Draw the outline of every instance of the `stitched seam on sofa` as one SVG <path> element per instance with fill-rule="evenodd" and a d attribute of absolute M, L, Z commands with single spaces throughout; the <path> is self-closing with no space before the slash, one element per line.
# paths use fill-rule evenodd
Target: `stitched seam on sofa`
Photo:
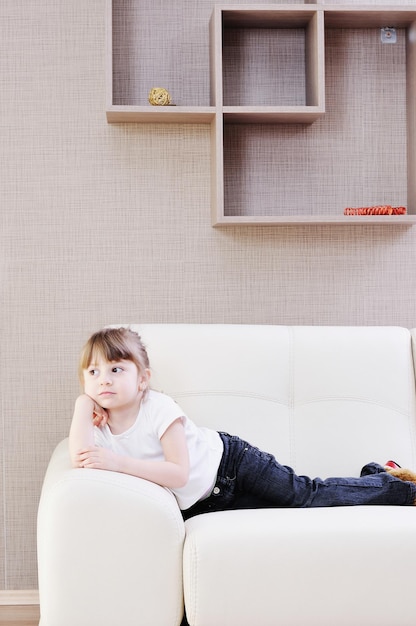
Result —
<path fill-rule="evenodd" d="M 263 400 L 281 405 L 285 407 L 287 403 L 275 397 L 260 394 L 252 393 L 245 391 L 233 390 L 227 391 L 213 390 L 208 391 L 186 391 L 178 392 L 170 391 L 169 394 L 173 396 L 175 399 L 187 397 L 202 397 L 209 396 L 213 397 L 217 396 L 230 397 L 244 397 Z"/>
<path fill-rule="evenodd" d="M 414 345 L 412 333 L 409 330 L 410 336 L 410 366 L 408 369 L 408 389 L 412 389 L 412 400 L 409 392 L 408 397 L 408 413 L 409 419 L 408 423 L 409 431 L 409 439 L 411 443 L 412 455 L 414 459 L 416 454 L 415 443 L 416 436 L 415 409 L 415 368 L 416 362 L 414 358 Z"/>
<path fill-rule="evenodd" d="M 305 401 L 297 402 L 296 405 L 298 407 L 316 403 L 326 403 L 339 401 L 346 402 L 354 402 L 362 404 L 367 404 L 385 408 L 390 411 L 409 417 L 410 414 L 408 410 L 403 410 L 396 407 L 387 403 L 358 396 L 326 396 L 324 397 L 319 397 L 311 399 Z"/>
<path fill-rule="evenodd" d="M 288 402 L 289 436 L 290 462 L 292 467 L 296 467 L 296 457 L 295 424 L 295 366 L 294 343 L 294 331 L 293 327 L 288 327 Z"/>

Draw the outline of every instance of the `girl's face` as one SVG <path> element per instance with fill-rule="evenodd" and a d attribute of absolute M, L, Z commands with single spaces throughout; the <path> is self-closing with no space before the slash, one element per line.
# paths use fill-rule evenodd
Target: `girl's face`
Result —
<path fill-rule="evenodd" d="M 89 366 L 83 373 L 84 377 L 84 389 L 85 393 L 95 400 L 101 406 L 109 411 L 116 409 L 138 409 L 144 390 L 147 386 L 149 374 L 147 370 L 141 374 L 133 361 L 125 360 L 114 362 L 105 361 L 102 357 L 96 357 L 93 362 Z"/>

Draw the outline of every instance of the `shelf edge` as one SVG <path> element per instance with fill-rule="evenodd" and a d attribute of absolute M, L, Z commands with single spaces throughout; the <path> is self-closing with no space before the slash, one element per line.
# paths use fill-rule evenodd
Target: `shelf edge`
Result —
<path fill-rule="evenodd" d="M 106 113 L 108 123 L 132 122 L 147 123 L 211 123 L 215 115 L 215 107 L 152 107 L 148 107 L 122 106 L 112 106 L 107 108 Z"/>
<path fill-rule="evenodd" d="M 408 227 L 416 224 L 416 215 L 396 216 L 344 216 L 318 215 L 314 216 L 310 215 L 293 215 L 289 216 L 221 216 L 217 221 L 212 223 L 212 227 L 221 227 L 242 225 L 255 226 L 303 225 L 330 225 L 361 225 L 406 226 Z"/>

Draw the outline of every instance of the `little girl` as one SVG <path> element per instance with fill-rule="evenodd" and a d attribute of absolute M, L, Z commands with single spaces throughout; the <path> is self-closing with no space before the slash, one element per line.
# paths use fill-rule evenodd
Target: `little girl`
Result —
<path fill-rule="evenodd" d="M 70 433 L 70 453 L 74 467 L 101 469 L 127 473 L 156 483 L 171 490 L 177 500 L 184 519 L 206 512 L 247 508 L 312 507 L 360 505 L 416 505 L 416 474 L 389 461 L 385 467 L 372 462 L 364 467 L 359 478 L 312 478 L 296 475 L 291 468 L 279 464 L 273 456 L 256 448 L 237 437 L 196 426 L 184 413 L 173 399 L 149 388 L 150 368 L 147 352 L 138 334 L 127 328 L 106 328 L 92 335 L 82 351 L 79 372 L 84 391 L 76 401 Z"/>

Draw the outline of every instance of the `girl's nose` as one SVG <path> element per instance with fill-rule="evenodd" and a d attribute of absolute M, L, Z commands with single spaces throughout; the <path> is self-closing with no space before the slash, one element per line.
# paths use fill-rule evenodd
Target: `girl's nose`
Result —
<path fill-rule="evenodd" d="M 100 381 L 100 384 L 103 385 L 111 385 L 112 383 L 112 381 L 110 377 L 105 375 L 103 375 Z"/>

